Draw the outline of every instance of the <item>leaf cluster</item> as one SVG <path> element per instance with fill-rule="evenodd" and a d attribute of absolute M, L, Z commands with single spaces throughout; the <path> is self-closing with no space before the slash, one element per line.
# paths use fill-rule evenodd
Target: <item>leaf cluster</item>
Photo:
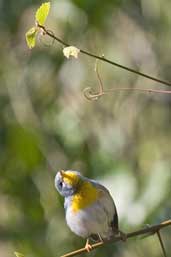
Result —
<path fill-rule="evenodd" d="M 41 29 L 37 26 L 39 25 L 43 26 L 45 23 L 49 13 L 50 9 L 50 2 L 45 2 L 47 3 L 43 3 L 37 10 L 35 16 L 35 26 L 30 28 L 26 33 L 26 41 L 29 48 L 31 49 L 35 46 L 36 42 L 36 38 L 40 30 Z"/>

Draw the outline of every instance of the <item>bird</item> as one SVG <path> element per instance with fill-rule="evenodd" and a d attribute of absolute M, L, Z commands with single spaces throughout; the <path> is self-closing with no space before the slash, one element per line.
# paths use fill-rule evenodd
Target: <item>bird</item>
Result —
<path fill-rule="evenodd" d="M 64 202 L 65 216 L 67 224 L 73 233 L 81 237 L 87 239 L 86 241 L 85 248 L 88 252 L 92 250 L 92 246 L 89 241 L 106 241 L 112 239 L 115 235 L 121 236 L 124 242 L 126 239 L 126 234 L 119 230 L 118 217 L 116 207 L 114 201 L 107 188 L 95 180 L 93 180 L 83 176 L 80 172 L 71 170 L 62 171 L 58 171 L 55 177 L 55 186 L 57 190 L 64 198 Z"/>

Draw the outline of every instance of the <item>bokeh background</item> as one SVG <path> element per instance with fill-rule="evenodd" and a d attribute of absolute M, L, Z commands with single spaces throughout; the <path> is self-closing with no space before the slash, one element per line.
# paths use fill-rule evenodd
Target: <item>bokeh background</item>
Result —
<path fill-rule="evenodd" d="M 66 59 L 62 52 L 62 46 L 43 38 L 31 52 L 27 47 L 25 41 L 25 32 L 34 25 L 34 14 L 41 1 L 21 0 L 0 0 L 0 173 L 0 257 L 12 257 L 14 251 L 22 252 L 27 257 L 56 257 L 84 245 L 85 241 L 74 235 L 67 226 L 64 219 L 63 200 L 54 188 L 54 177 L 57 170 L 62 169 L 78 170 L 85 175 L 98 180 L 109 188 L 115 200 L 118 209 L 121 230 L 130 231 L 171 218 L 171 95 L 134 92 L 116 92 L 105 96 L 96 101 L 87 101 L 82 92 L 85 87 L 93 87 L 95 91 L 98 85 L 94 68 L 95 60 L 81 54 L 78 59 Z M 46 25 L 56 34 L 71 44 L 100 55 L 143 72 L 171 81 L 171 0 L 165 0 L 110 0 L 106 1 L 90 0 L 52 0 L 51 9 Z M 155 235 L 144 239 L 132 239 L 127 242 L 110 245 L 92 252 L 88 256 L 120 256 L 124 257 L 145 256 L 158 257 L 162 255 L 159 243 Z M 106 89 L 117 87 L 170 89 L 164 86 L 104 63 L 99 63 L 99 71 Z M 162 233 L 167 253 L 171 252 L 171 230 L 167 227 Z"/>

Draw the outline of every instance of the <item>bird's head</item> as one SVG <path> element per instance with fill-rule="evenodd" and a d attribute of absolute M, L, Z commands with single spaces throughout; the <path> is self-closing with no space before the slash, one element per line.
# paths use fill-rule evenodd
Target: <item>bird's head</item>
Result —
<path fill-rule="evenodd" d="M 76 171 L 72 171 L 68 170 L 66 171 L 60 170 L 62 171 L 57 172 L 55 179 L 55 186 L 58 191 L 61 195 L 65 197 L 72 196 L 78 189 L 82 181 L 82 177 L 80 173 Z"/>

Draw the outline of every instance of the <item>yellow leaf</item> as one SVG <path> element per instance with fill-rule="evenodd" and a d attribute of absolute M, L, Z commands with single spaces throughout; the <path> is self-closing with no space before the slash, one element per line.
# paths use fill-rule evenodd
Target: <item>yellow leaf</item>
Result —
<path fill-rule="evenodd" d="M 49 13 L 50 7 L 50 2 L 45 2 L 47 3 L 43 3 L 38 9 L 35 16 L 36 21 L 38 24 L 43 26 Z"/>
<path fill-rule="evenodd" d="M 33 27 L 27 31 L 25 35 L 27 44 L 30 49 L 34 47 L 35 45 L 36 40 L 36 36 L 38 29 L 35 27 Z"/>
<path fill-rule="evenodd" d="M 16 256 L 17 257 L 24 257 L 24 255 L 23 254 L 18 252 L 14 252 L 14 253 Z"/>
<path fill-rule="evenodd" d="M 68 57 L 72 56 L 76 58 L 78 58 L 78 55 L 80 51 L 81 50 L 73 46 L 68 46 L 70 47 L 66 47 L 63 49 L 63 53 L 66 58 L 70 58 Z"/>

